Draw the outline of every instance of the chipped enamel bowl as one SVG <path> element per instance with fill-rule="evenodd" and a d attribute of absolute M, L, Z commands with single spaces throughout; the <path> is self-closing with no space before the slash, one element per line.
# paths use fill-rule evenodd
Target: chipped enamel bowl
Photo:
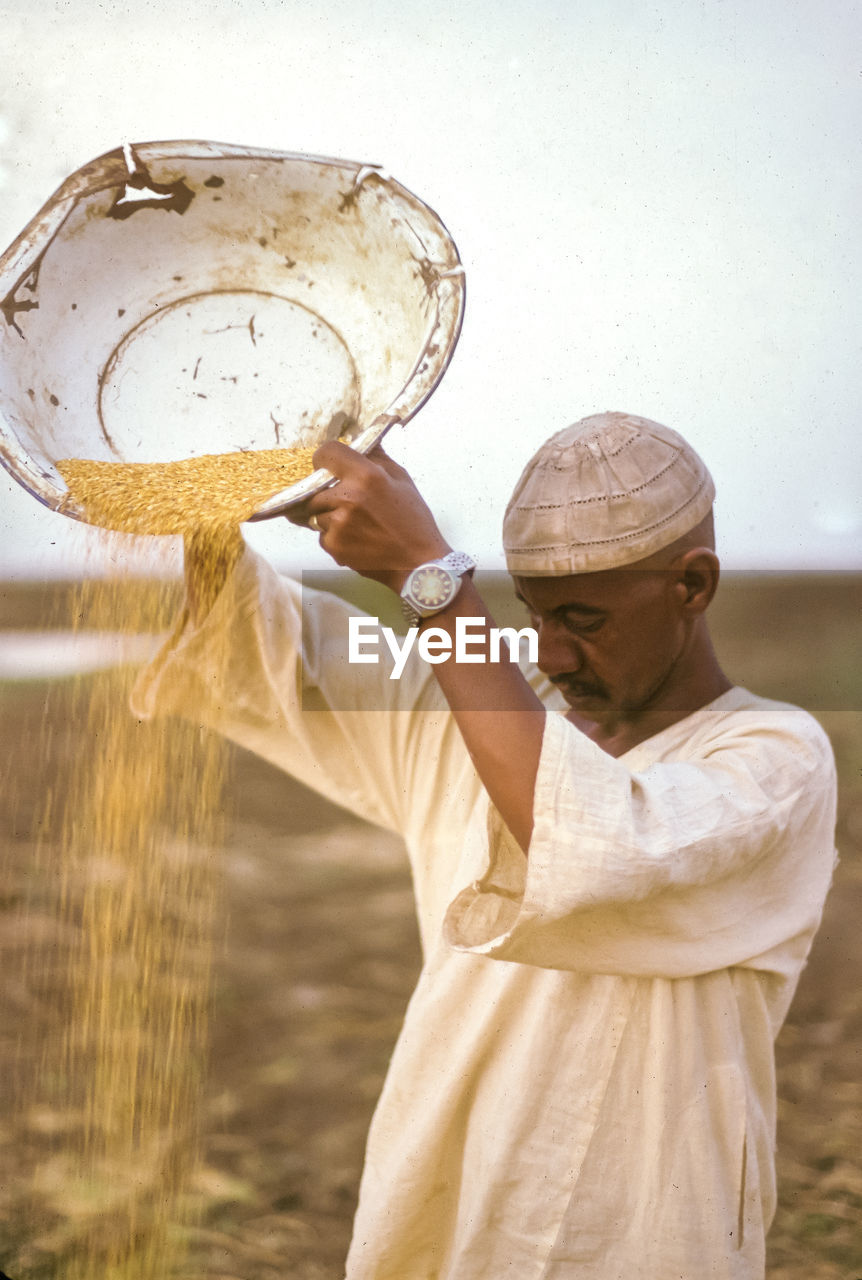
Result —
<path fill-rule="evenodd" d="M 361 451 L 368 451 L 393 424 L 407 422 L 430 396 L 445 371 L 459 337 L 464 301 L 464 279 L 455 244 L 435 213 L 377 166 L 199 141 L 131 144 L 106 154 L 71 175 L 0 259 L 0 462 L 45 505 L 82 520 L 54 464 L 67 457 L 134 462 L 170 461 L 211 453 L 313 444 L 340 435 Z M 319 470 L 265 503 L 253 519 L 279 514 L 333 479 Z"/>

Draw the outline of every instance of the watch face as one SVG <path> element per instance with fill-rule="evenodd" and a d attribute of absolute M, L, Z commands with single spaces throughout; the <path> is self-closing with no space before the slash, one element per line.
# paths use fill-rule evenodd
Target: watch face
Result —
<path fill-rule="evenodd" d="M 441 609 L 453 598 L 460 581 L 446 569 L 435 565 L 422 566 L 412 575 L 409 585 L 409 594 L 420 608 Z"/>

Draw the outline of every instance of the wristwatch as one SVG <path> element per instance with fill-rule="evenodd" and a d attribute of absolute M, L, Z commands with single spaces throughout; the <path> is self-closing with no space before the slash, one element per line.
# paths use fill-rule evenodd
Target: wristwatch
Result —
<path fill-rule="evenodd" d="M 442 558 L 422 563 L 411 571 L 401 591 L 402 613 L 410 626 L 418 626 L 423 619 L 432 616 L 446 608 L 460 591 L 462 577 L 475 569 L 477 563 L 464 552 L 451 552 Z"/>

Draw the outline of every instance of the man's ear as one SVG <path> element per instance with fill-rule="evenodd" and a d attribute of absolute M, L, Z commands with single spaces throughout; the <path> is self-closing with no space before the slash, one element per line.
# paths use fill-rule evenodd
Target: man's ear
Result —
<path fill-rule="evenodd" d="M 709 547 L 694 547 L 685 552 L 674 567 L 678 575 L 677 579 L 681 603 L 688 613 L 703 613 L 712 601 L 718 585 L 720 573 L 719 561 L 715 552 Z"/>

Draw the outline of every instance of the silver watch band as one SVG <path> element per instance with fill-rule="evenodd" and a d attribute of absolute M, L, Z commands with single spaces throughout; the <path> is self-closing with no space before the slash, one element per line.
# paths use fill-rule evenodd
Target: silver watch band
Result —
<path fill-rule="evenodd" d="M 444 565 L 460 576 L 476 568 L 476 562 L 469 554 L 457 551 L 452 551 L 445 556 L 438 562 Z"/>

